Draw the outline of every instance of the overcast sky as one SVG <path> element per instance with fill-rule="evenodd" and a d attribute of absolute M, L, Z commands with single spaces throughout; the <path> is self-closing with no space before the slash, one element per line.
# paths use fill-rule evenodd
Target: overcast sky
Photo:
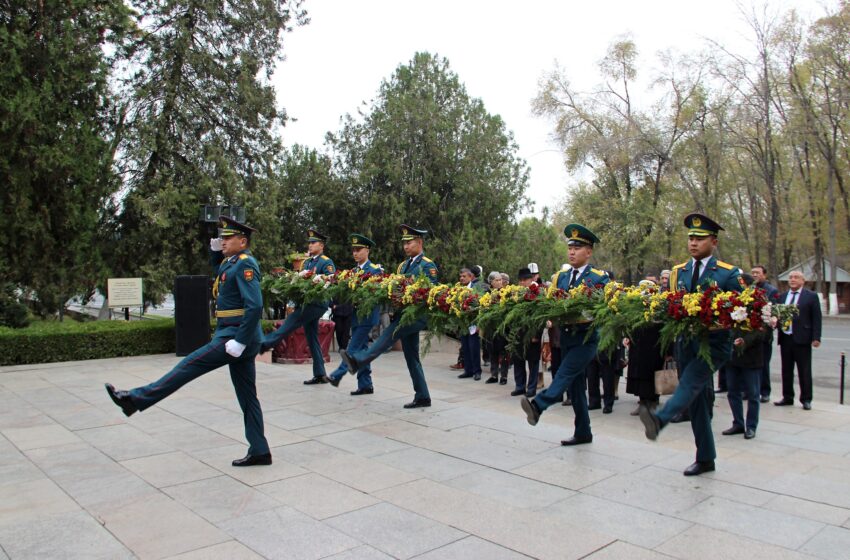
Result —
<path fill-rule="evenodd" d="M 407 63 L 418 50 L 444 55 L 472 96 L 481 98 L 489 112 L 501 115 L 519 145 L 519 153 L 531 167 L 529 195 L 539 212 L 544 205 L 553 206 L 571 182 L 558 151 L 549 138 L 552 123 L 531 115 L 530 102 L 537 92 L 538 79 L 559 61 L 574 85 L 587 90 L 599 83 L 597 64 L 614 38 L 630 32 L 639 50 L 641 74 L 649 77 L 657 68 L 655 53 L 672 48 L 686 53 L 708 48 L 707 37 L 741 53 L 750 49 L 751 37 L 737 3 L 731 0 L 616 0 L 581 1 L 421 0 L 308 0 L 304 3 L 312 22 L 284 36 L 285 60 L 279 64 L 274 79 L 279 102 L 297 122 L 289 122 L 282 132 L 287 145 L 298 143 L 322 149 L 325 132 L 338 130 L 342 114 L 355 113 L 362 102 L 372 100 L 382 80 L 389 77 L 399 64 Z M 805 16 L 823 14 L 823 6 L 810 0 L 774 0 L 768 3 L 770 12 L 795 7 Z"/>

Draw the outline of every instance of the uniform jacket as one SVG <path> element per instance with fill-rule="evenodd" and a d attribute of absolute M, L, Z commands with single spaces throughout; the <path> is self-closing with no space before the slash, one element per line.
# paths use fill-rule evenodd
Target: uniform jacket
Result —
<path fill-rule="evenodd" d="M 238 342 L 247 346 L 262 337 L 260 323 L 263 307 L 260 285 L 261 277 L 258 263 L 248 250 L 225 259 L 220 251 L 212 253 L 211 260 L 219 260 L 217 276 L 213 286 L 213 295 L 216 299 L 216 309 L 217 319 L 216 336 L 232 336 Z"/>
<path fill-rule="evenodd" d="M 368 326 L 373 327 L 379 323 L 381 308 L 380 306 L 376 306 L 368 316 L 364 318 L 358 317 L 357 313 L 354 313 L 352 320 L 352 326 Z M 363 273 L 371 275 L 379 274 L 383 274 L 384 270 L 367 259 L 362 268 Z M 356 266 L 351 270 L 356 271 L 362 267 Z"/>
<path fill-rule="evenodd" d="M 698 284 L 704 292 L 710 285 L 716 285 L 721 291 L 734 291 L 739 292 L 743 289 L 744 285 L 740 275 L 740 269 L 734 266 L 718 260 L 713 255 L 707 263 L 704 270 L 701 274 Z M 671 289 L 690 291 L 693 273 L 692 264 L 694 260 L 690 258 L 687 262 L 674 266 L 670 278 Z"/>
<path fill-rule="evenodd" d="M 802 287 L 796 301 L 799 312 L 792 318 L 792 335 L 787 335 L 779 329 L 779 345 L 791 343 L 804 345 L 810 345 L 814 340 L 821 341 L 822 317 L 819 298 L 814 292 Z M 789 292 L 784 292 L 779 297 L 779 303 L 785 303 Z"/>
<path fill-rule="evenodd" d="M 306 259 L 302 263 L 301 270 L 311 270 L 318 274 L 326 275 L 333 274 L 336 270 L 335 266 L 332 260 L 324 254 L 320 254 Z"/>
<path fill-rule="evenodd" d="M 437 283 L 439 275 L 437 265 L 430 259 L 421 252 L 418 256 L 406 259 L 398 266 L 397 273 L 407 276 L 414 276 L 425 275 L 433 283 Z"/>
<path fill-rule="evenodd" d="M 610 279 L 607 273 L 603 270 L 594 268 L 589 263 L 576 280 L 576 285 L 583 284 L 594 289 L 608 283 Z M 584 341 L 590 324 L 580 324 L 575 326 L 567 325 L 559 341 L 562 347 L 578 343 L 579 340 Z M 572 277 L 572 269 L 557 271 L 551 280 L 558 289 L 569 290 Z M 592 337 L 597 336 L 593 333 Z"/>

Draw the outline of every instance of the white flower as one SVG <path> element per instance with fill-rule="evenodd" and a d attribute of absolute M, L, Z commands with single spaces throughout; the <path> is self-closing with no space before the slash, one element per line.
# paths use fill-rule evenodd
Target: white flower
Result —
<path fill-rule="evenodd" d="M 765 322 L 769 321 L 772 315 L 772 303 L 767 303 L 762 309 L 762 318 Z"/>
<path fill-rule="evenodd" d="M 730 315 L 731 319 L 737 322 L 743 322 L 747 317 L 747 311 L 745 307 L 736 306 Z"/>
<path fill-rule="evenodd" d="M 324 279 L 323 279 L 322 275 L 316 275 L 312 278 L 312 282 L 315 284 L 318 284 L 322 282 L 323 282 Z"/>

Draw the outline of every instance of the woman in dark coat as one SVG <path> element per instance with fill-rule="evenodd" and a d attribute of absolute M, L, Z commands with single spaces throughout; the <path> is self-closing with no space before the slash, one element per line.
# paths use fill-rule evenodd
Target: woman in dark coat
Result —
<path fill-rule="evenodd" d="M 624 339 L 623 343 L 629 350 L 626 391 L 630 394 L 637 396 L 640 400 L 639 404 L 644 404 L 651 409 L 658 407 L 659 397 L 655 389 L 655 371 L 664 369 L 665 357 L 661 350 L 660 341 L 660 325 L 649 325 L 634 332 L 631 339 Z M 630 415 L 637 415 L 637 407 Z"/>

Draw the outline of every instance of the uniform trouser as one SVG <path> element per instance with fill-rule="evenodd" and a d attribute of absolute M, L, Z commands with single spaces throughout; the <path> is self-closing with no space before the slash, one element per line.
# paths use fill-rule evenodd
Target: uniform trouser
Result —
<path fill-rule="evenodd" d="M 243 416 L 246 438 L 250 445 L 248 453 L 254 455 L 269 453 L 269 446 L 264 434 L 264 427 L 261 407 L 256 394 L 256 373 L 254 360 L 259 348 L 259 343 L 255 342 L 247 347 L 238 359 L 225 352 L 225 344 L 233 336 L 216 336 L 211 342 L 193 352 L 178 363 L 173 369 L 158 380 L 148 385 L 132 389 L 130 395 L 133 402 L 139 410 L 145 410 L 176 391 L 182 386 L 206 373 L 225 365 L 229 366 L 231 378 Z"/>
<path fill-rule="evenodd" d="M 614 391 L 617 375 L 617 371 L 614 365 L 607 361 L 601 362 L 596 358 L 589 363 L 587 370 L 588 398 L 589 406 L 598 407 L 603 403 L 605 407 L 612 407 L 614 402 Z M 602 394 L 600 397 L 600 380 L 602 385 Z"/>
<path fill-rule="evenodd" d="M 717 457 L 711 425 L 713 388 L 713 373 L 715 369 L 723 366 L 730 357 L 731 347 L 729 333 L 725 331 L 709 334 L 709 346 L 711 365 L 698 356 L 699 340 L 695 339 L 687 342 L 681 341 L 677 344 L 678 349 L 677 354 L 682 373 L 678 386 L 671 397 L 656 414 L 663 426 L 679 413 L 688 411 L 697 449 L 696 460 L 700 462 L 712 461 Z"/>
<path fill-rule="evenodd" d="M 541 412 L 554 404 L 561 402 L 565 391 L 569 391 L 575 418 L 575 425 L 574 438 L 587 438 L 592 437 L 587 400 L 585 390 L 586 369 L 588 364 L 596 356 L 598 337 L 594 333 L 586 343 L 584 339 L 586 331 L 572 334 L 562 331 L 561 336 L 561 362 L 551 384 L 542 392 L 535 397 L 534 402 Z"/>
<path fill-rule="evenodd" d="M 538 383 L 541 351 L 541 343 L 539 342 L 529 342 L 525 348 L 519 348 L 513 358 L 513 363 L 514 377 L 517 390 L 523 390 L 527 393 L 536 392 Z M 526 363 L 529 369 L 526 372 Z"/>
<path fill-rule="evenodd" d="M 362 367 L 370 363 L 386 351 L 390 349 L 395 342 L 400 340 L 410 376 L 412 381 L 416 400 L 431 399 L 419 355 L 419 334 L 427 325 L 427 321 L 423 318 L 409 325 L 399 327 L 400 315 L 392 320 L 390 324 L 374 342 L 366 348 L 350 354 L 353 359 Z"/>
<path fill-rule="evenodd" d="M 263 346 L 267 348 L 274 348 L 283 339 L 299 327 L 303 327 L 305 336 L 312 359 L 313 378 L 321 378 L 325 376 L 324 358 L 318 336 L 319 319 L 324 315 L 328 308 L 328 304 L 308 304 L 297 308 L 287 316 L 283 324 L 274 331 L 266 335 L 263 340 Z"/>
<path fill-rule="evenodd" d="M 796 344 L 789 340 L 785 343 L 780 345 L 780 351 L 782 367 L 781 373 L 782 381 L 783 399 L 792 403 L 794 399 L 794 369 L 796 364 L 800 387 L 800 403 L 811 403 L 813 394 L 811 362 L 812 356 L 812 346 L 807 344 Z"/>
<path fill-rule="evenodd" d="M 477 332 L 472 335 L 467 334 L 460 337 L 461 344 L 461 348 L 463 355 L 464 373 L 469 374 L 481 374 L 482 370 L 481 365 L 481 343 L 480 334 Z"/>
<path fill-rule="evenodd" d="M 755 431 L 758 425 L 760 401 L 760 379 L 763 368 L 743 368 L 726 364 L 728 394 L 727 397 L 733 417 L 733 424 L 741 428 Z M 746 394 L 747 408 L 746 420 L 744 419 L 742 397 Z"/>
<path fill-rule="evenodd" d="M 769 397 L 771 393 L 770 366 L 770 361 L 772 357 L 773 345 L 774 343 L 773 336 L 772 336 L 763 342 L 764 362 L 761 372 L 760 387 L 761 395 L 765 397 Z"/>
<path fill-rule="evenodd" d="M 356 323 L 352 330 L 347 349 L 348 353 L 356 353 L 368 347 L 369 335 L 374 325 L 373 323 Z M 358 389 L 372 388 L 371 369 L 370 363 L 366 363 L 359 368 L 357 375 Z M 348 372 L 348 368 L 344 361 L 339 364 L 339 366 L 328 376 L 334 379 L 341 379 Z"/>

